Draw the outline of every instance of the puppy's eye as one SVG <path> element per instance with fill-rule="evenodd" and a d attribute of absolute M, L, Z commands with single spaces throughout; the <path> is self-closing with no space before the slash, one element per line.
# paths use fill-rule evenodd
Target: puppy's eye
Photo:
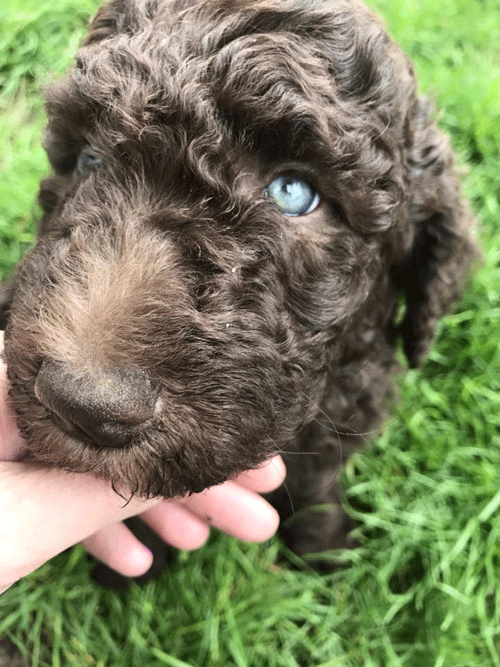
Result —
<path fill-rule="evenodd" d="M 266 195 L 280 210 L 285 215 L 292 217 L 301 216 L 310 213 L 318 207 L 321 202 L 321 198 L 318 192 L 305 180 L 299 176 L 292 174 L 282 174 L 276 178 L 269 184 L 265 190 Z"/>
<path fill-rule="evenodd" d="M 89 149 L 83 149 L 80 154 L 77 161 L 77 170 L 79 174 L 84 175 L 88 174 L 91 171 L 96 169 L 101 163 L 101 159 L 95 155 L 90 152 Z"/>

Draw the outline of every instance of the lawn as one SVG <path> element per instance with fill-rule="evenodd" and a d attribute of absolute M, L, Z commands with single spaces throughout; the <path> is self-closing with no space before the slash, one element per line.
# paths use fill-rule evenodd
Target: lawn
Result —
<path fill-rule="evenodd" d="M 344 555 L 347 567 L 321 577 L 304 566 L 292 570 L 278 555 L 284 552 L 277 538 L 263 546 L 245 545 L 216 534 L 205 549 L 181 557 L 159 581 L 118 594 L 98 589 L 89 578 L 90 566 L 81 548 L 62 554 L 0 597 L 0 636 L 8 635 L 37 667 L 500 667 L 500 163 L 500 0 L 372 0 L 371 4 L 385 17 L 392 33 L 414 59 L 423 90 L 437 101 L 442 126 L 449 132 L 464 169 L 464 187 L 481 222 L 484 261 L 456 312 L 441 322 L 437 343 L 422 369 L 408 372 L 400 381 L 401 398 L 382 437 L 351 460 L 345 473 L 346 507 L 359 522 L 357 535 L 362 547 Z M 0 269 L 6 276 L 33 238 L 37 183 L 48 167 L 39 142 L 44 122 L 39 90 L 66 67 L 97 3 L 93 0 L 3 0 L 0 10 Z"/>

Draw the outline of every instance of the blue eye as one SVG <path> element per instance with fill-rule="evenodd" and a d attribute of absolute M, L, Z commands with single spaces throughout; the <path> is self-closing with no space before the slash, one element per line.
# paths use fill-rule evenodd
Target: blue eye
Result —
<path fill-rule="evenodd" d="M 266 195 L 281 211 L 285 215 L 293 217 L 305 215 L 310 213 L 318 207 L 321 202 L 320 194 L 306 181 L 297 175 L 291 174 L 282 174 L 276 178 L 269 184 L 265 190 Z"/>
<path fill-rule="evenodd" d="M 77 170 L 81 175 L 85 175 L 99 166 L 101 162 L 100 158 L 94 155 L 87 149 L 83 149 L 80 154 L 77 161 Z"/>

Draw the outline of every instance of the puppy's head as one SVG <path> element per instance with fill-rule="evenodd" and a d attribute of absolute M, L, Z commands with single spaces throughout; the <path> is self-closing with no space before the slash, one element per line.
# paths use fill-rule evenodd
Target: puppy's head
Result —
<path fill-rule="evenodd" d="M 370 354 L 388 338 L 398 293 L 407 295 L 407 317 L 400 326 L 410 360 L 417 364 L 432 337 L 435 321 L 454 299 L 472 252 L 447 143 L 428 120 L 426 105 L 417 99 L 412 69 L 370 12 L 353 0 L 312 3 L 296 0 L 251 2 L 111 0 L 97 15 L 67 79 L 48 92 L 47 151 L 55 173 L 41 184 L 40 199 L 44 212 L 37 244 L 18 269 L 5 339 L 14 407 L 34 458 L 74 471 L 92 471 L 133 494 L 170 496 L 200 490 L 257 464 L 282 447 L 318 409 L 328 367 Z"/>

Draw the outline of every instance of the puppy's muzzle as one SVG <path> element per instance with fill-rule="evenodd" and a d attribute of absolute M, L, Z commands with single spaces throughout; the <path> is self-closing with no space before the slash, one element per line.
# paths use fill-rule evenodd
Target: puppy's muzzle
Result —
<path fill-rule="evenodd" d="M 138 430 L 153 416 L 158 398 L 158 391 L 145 373 L 139 370 L 121 369 L 102 370 L 97 368 L 81 372 L 62 362 L 46 359 L 42 364 L 35 383 L 35 395 L 40 402 L 51 411 L 53 420 L 59 428 L 69 435 L 98 446 L 123 447 L 129 444 Z"/>

